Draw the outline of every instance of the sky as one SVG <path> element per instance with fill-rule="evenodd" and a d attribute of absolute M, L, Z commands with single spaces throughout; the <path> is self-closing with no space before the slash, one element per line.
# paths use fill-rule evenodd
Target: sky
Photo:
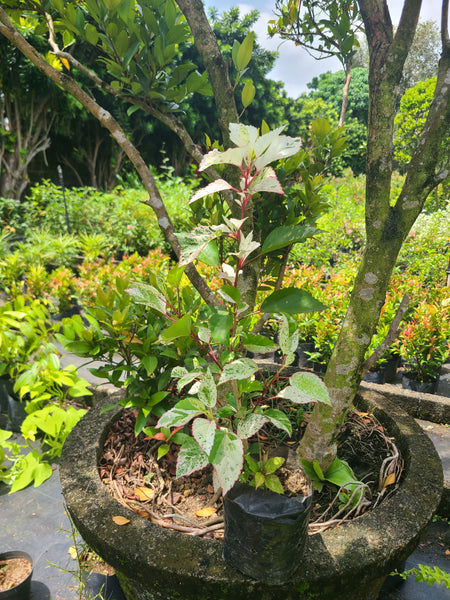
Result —
<path fill-rule="evenodd" d="M 320 60 L 315 60 L 304 50 L 287 41 L 282 41 L 278 38 L 269 38 L 267 34 L 267 23 L 273 16 L 274 0 L 252 0 L 244 2 L 225 0 L 203 0 L 206 8 L 213 7 L 218 9 L 220 13 L 237 5 L 240 9 L 242 15 L 256 8 L 260 13 L 260 17 L 254 28 L 260 45 L 270 50 L 275 50 L 279 52 L 279 57 L 275 64 L 274 69 L 269 73 L 269 77 L 276 81 L 280 80 L 284 82 L 286 91 L 290 97 L 297 98 L 302 92 L 307 91 L 307 85 L 313 77 L 329 70 L 334 72 L 340 70 L 341 66 L 340 62 L 335 58 Z M 423 0 L 420 17 L 420 21 L 432 20 L 439 23 L 442 0 Z M 400 17 L 403 2 L 399 0 L 388 0 L 393 24 L 397 24 Z"/>

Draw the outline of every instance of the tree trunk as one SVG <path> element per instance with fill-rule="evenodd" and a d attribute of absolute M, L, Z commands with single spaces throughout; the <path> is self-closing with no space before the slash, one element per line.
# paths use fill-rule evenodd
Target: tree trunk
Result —
<path fill-rule="evenodd" d="M 356 279 L 345 319 L 325 376 L 325 382 L 329 388 L 332 407 L 317 403 L 299 449 L 299 454 L 310 460 L 317 459 L 325 471 L 335 457 L 337 434 L 359 386 L 364 357 L 377 324 L 392 272 L 403 242 L 421 211 L 428 195 L 448 173 L 448 164 L 440 172 L 436 172 L 440 146 L 450 127 L 450 107 L 448 89 L 450 73 L 450 47 L 445 18 L 443 30 L 443 50 L 434 97 L 424 129 L 410 163 L 402 190 L 394 205 L 390 201 L 392 166 L 392 146 L 396 100 L 396 91 L 417 24 L 421 4 L 419 0 L 406 0 L 395 38 L 386 2 L 359 0 L 360 9 L 364 20 L 370 54 L 370 103 L 368 133 L 366 187 L 366 246 Z"/>

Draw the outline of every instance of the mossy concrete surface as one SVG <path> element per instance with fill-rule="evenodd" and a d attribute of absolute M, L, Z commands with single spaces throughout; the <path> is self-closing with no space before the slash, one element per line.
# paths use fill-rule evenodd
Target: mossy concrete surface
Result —
<path fill-rule="evenodd" d="M 442 466 L 433 444 L 414 419 L 373 390 L 363 390 L 357 402 L 362 410 L 374 410 L 375 414 L 397 440 L 405 462 L 405 475 L 398 490 L 374 510 L 353 521 L 327 532 L 309 537 L 304 557 L 292 582 L 283 586 L 268 586 L 246 577 L 223 562 L 221 542 L 189 536 L 157 526 L 129 511 L 110 496 L 101 482 L 97 466 L 104 440 L 110 425 L 120 414 L 119 408 L 101 414 L 102 406 L 111 402 L 107 398 L 90 411 L 74 429 L 65 444 L 61 464 L 61 482 L 64 496 L 73 520 L 86 542 L 117 570 L 122 587 L 129 599 L 146 600 L 301 600 L 376 600 L 383 581 L 392 570 L 415 549 L 425 532 L 439 503 L 442 491 Z M 131 520 L 127 525 L 119 526 L 111 519 L 119 514 Z"/>

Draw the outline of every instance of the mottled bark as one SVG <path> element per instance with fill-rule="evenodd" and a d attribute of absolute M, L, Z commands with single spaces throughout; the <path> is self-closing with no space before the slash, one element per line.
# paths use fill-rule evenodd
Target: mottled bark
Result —
<path fill-rule="evenodd" d="M 390 202 L 392 167 L 392 146 L 397 89 L 402 75 L 403 65 L 409 50 L 417 24 L 421 5 L 420 0 L 406 0 L 397 32 L 394 36 L 386 1 L 376 0 L 358 0 L 367 35 L 370 54 L 369 88 L 370 92 L 367 156 L 366 197 L 366 245 L 355 282 L 346 316 L 324 379 L 330 391 L 332 406 L 316 405 L 298 453 L 311 460 L 316 458 L 325 470 L 336 454 L 336 436 L 360 384 L 365 354 L 376 327 L 394 266 L 403 242 L 421 211 L 428 195 L 448 171 L 448 167 L 437 173 L 439 148 L 450 127 L 450 107 L 448 90 L 450 85 L 450 51 L 446 26 L 447 20 L 443 22 L 443 47 L 435 93 L 426 123 L 416 150 L 412 157 L 401 193 L 393 206 Z M 444 0 L 443 6 L 448 8 L 448 0 Z"/>
<path fill-rule="evenodd" d="M 215 103 L 218 111 L 219 123 L 224 140 L 224 144 L 227 148 L 230 144 L 228 125 L 240 121 L 234 98 L 234 93 L 229 78 L 227 66 L 222 55 L 216 38 L 206 16 L 202 0 L 177 0 L 180 9 L 184 14 L 194 36 L 194 42 L 207 71 L 209 80 L 213 90 Z"/>
<path fill-rule="evenodd" d="M 103 108 L 74 81 L 70 76 L 56 70 L 25 40 L 15 28 L 9 19 L 6 12 L 0 6 L 0 32 L 28 58 L 39 70 L 79 101 L 109 132 L 112 137 L 124 151 L 136 169 L 149 196 L 147 203 L 154 211 L 158 221 L 158 225 L 177 256 L 180 254 L 180 245 L 173 226 L 154 179 L 145 162 L 137 149 L 128 138 L 118 123 L 108 111 Z M 186 273 L 206 302 L 212 305 L 219 305 L 218 300 L 192 264 L 186 268 Z"/>

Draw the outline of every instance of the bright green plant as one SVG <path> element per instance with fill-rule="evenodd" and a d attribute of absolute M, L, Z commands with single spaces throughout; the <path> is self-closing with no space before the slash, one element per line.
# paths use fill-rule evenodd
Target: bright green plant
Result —
<path fill-rule="evenodd" d="M 86 411 L 72 407 L 63 408 L 54 404 L 50 404 L 28 415 L 21 426 L 21 432 L 27 444 L 20 444 L 10 440 L 12 433 L 0 429 L 0 481 L 10 486 L 9 494 L 23 489 L 33 483 L 35 487 L 40 485 L 52 475 L 52 468 L 49 462 L 60 456 L 64 442 L 70 432 Z M 40 442 L 40 452 L 35 448 L 33 444 L 37 438 Z"/>
<path fill-rule="evenodd" d="M 241 477 L 241 480 L 245 481 L 256 488 L 263 487 L 281 494 L 285 493 L 279 478 L 276 474 L 276 471 L 284 464 L 285 459 L 281 457 L 273 457 L 265 460 L 257 461 L 253 459 L 251 455 L 247 453 L 245 456 L 246 465 L 244 465 L 244 472 Z"/>
<path fill-rule="evenodd" d="M 439 585 L 443 585 L 448 589 L 450 589 L 450 573 L 442 570 L 438 567 L 434 566 L 419 564 L 418 566 L 401 572 L 394 572 L 395 575 L 398 575 L 405 580 L 410 576 L 414 576 L 416 582 L 425 582 L 430 586 L 436 583 Z"/>
<path fill-rule="evenodd" d="M 60 406 L 65 404 L 68 397 L 74 398 L 88 396 L 92 393 L 88 390 L 89 384 L 85 379 L 79 377 L 74 366 L 62 367 L 57 349 L 52 343 L 47 343 L 40 350 L 39 355 L 19 370 L 13 389 L 18 393 L 21 400 L 26 401 L 25 411 L 31 415 L 49 401 L 55 402 Z"/>
<path fill-rule="evenodd" d="M 37 300 L 32 300 L 24 296 L 19 296 L 13 301 L 4 303 L 0 308 L 0 376 L 4 375 L 13 378 L 26 366 L 34 355 L 40 351 L 42 345 L 51 339 L 55 332 L 55 328 L 50 322 L 50 313 L 47 303 Z"/>

